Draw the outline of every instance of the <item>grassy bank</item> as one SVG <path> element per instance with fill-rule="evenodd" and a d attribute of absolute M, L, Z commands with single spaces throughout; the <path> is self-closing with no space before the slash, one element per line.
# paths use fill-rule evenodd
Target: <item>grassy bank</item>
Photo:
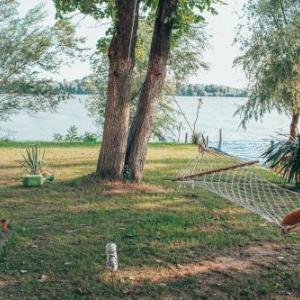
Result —
<path fill-rule="evenodd" d="M 0 148 L 26 148 L 27 146 L 35 144 L 36 145 L 47 148 L 51 147 L 58 148 L 72 148 L 77 147 L 81 148 L 90 147 L 100 147 L 98 146 L 102 144 L 98 142 L 70 142 L 64 141 L 60 142 L 48 141 L 0 141 Z M 161 148 L 167 146 L 174 146 L 183 147 L 187 145 L 185 144 L 171 143 L 157 142 L 159 143 L 150 143 L 151 148 Z"/>
<path fill-rule="evenodd" d="M 150 145 L 144 183 L 140 185 L 119 182 L 114 184 L 95 181 L 87 175 L 94 172 L 99 149 L 98 145 L 45 144 L 48 171 L 55 174 L 57 181 L 37 189 L 24 189 L 18 182 L 22 172 L 19 165 L 25 143 L 1 145 L 0 152 L 0 217 L 5 216 L 11 220 L 12 236 L 6 245 L 0 249 L 0 299 L 202 299 L 239 299 L 300 297 L 300 234 L 283 236 L 277 227 L 267 224 L 259 217 L 231 204 L 219 197 L 203 190 L 197 191 L 180 189 L 169 179 L 197 153 L 196 147 L 188 145 Z M 105 270 L 105 244 L 112 240 L 118 244 L 120 267 L 118 273 L 112 274 Z"/>
<path fill-rule="evenodd" d="M 22 142 L 18 141 L 0 141 L 0 148 L 25 148 L 30 145 L 34 144 L 43 147 L 47 148 L 52 147 L 72 148 L 77 147 L 95 147 L 99 146 L 99 142 L 89 142 L 91 143 L 83 142 L 54 142 L 48 141 L 50 142 L 40 141 L 26 141 Z"/>

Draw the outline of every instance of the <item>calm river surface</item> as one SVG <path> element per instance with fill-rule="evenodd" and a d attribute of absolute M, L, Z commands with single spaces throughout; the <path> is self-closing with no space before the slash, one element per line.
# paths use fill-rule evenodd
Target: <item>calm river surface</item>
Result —
<path fill-rule="evenodd" d="M 203 104 L 200 111 L 197 129 L 209 136 L 212 145 L 216 145 L 219 137 L 219 128 L 222 128 L 223 134 L 223 145 L 222 150 L 246 158 L 258 158 L 262 151 L 278 133 L 287 133 L 289 125 L 289 117 L 273 112 L 265 117 L 262 122 L 256 122 L 252 121 L 248 124 L 247 131 L 239 127 L 239 116 L 233 117 L 235 110 L 247 100 L 243 98 L 203 97 Z M 64 134 L 71 125 L 76 125 L 79 129 L 81 134 L 85 131 L 96 133 L 98 130 L 93 120 L 89 116 L 84 104 L 84 98 L 87 96 L 77 96 L 61 105 L 56 113 L 41 113 L 33 114 L 21 113 L 15 116 L 8 122 L 0 123 L 1 135 L 7 135 L 16 140 L 25 141 L 32 141 L 36 140 L 51 141 L 54 133 L 59 133 Z M 198 97 L 177 97 L 177 101 L 191 124 L 195 121 L 198 102 Z M 184 128 L 181 131 L 180 141 L 184 141 L 185 131 L 190 134 L 190 130 L 182 116 L 179 116 Z"/>

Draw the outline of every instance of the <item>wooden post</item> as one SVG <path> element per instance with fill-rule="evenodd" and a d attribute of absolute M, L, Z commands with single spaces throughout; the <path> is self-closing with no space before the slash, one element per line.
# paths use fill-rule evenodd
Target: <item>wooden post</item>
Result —
<path fill-rule="evenodd" d="M 188 138 L 188 133 L 186 131 L 185 138 L 185 144 L 187 144 Z"/>
<path fill-rule="evenodd" d="M 181 131 L 182 125 L 181 121 L 178 126 L 178 137 L 177 142 L 180 143 Z"/>
<path fill-rule="evenodd" d="M 220 152 L 222 145 L 222 129 L 219 129 L 219 138 L 218 149 Z"/>

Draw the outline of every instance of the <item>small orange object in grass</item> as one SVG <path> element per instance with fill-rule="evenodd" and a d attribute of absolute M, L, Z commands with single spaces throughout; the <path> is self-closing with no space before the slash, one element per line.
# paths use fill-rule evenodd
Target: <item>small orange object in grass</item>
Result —
<path fill-rule="evenodd" d="M 291 225 L 294 229 L 294 227 L 298 227 L 299 224 L 300 226 L 300 208 L 298 208 L 285 216 L 283 220 L 281 221 L 281 225 L 284 227 L 291 227 Z"/>
<path fill-rule="evenodd" d="M 2 232 L 7 233 L 8 232 L 8 228 L 9 222 L 5 219 L 1 219 L 2 231 Z"/>

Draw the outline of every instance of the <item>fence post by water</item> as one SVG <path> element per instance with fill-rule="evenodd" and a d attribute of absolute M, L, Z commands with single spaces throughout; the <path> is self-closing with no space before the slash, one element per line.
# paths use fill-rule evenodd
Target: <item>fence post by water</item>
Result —
<path fill-rule="evenodd" d="M 219 137 L 218 150 L 221 150 L 222 146 L 222 129 L 219 129 Z"/>
<path fill-rule="evenodd" d="M 188 139 L 188 133 L 186 133 L 185 136 L 185 142 L 187 145 Z"/>
<path fill-rule="evenodd" d="M 182 123 L 180 122 L 177 128 L 178 130 L 178 134 L 177 143 L 180 143 L 181 131 L 182 127 Z"/>

